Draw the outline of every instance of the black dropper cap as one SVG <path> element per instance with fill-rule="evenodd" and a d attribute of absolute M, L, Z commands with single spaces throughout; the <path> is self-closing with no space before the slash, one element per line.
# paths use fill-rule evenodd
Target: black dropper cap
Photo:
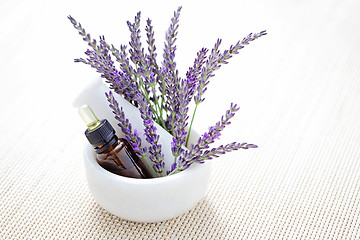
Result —
<path fill-rule="evenodd" d="M 85 136 L 86 136 L 89 142 L 94 148 L 97 153 L 102 153 L 112 145 L 118 140 L 117 136 L 115 135 L 115 131 L 109 122 L 105 119 L 100 121 L 95 115 L 91 109 L 87 104 L 79 108 L 79 113 L 82 118 L 86 124 L 88 128 L 85 132 Z"/>

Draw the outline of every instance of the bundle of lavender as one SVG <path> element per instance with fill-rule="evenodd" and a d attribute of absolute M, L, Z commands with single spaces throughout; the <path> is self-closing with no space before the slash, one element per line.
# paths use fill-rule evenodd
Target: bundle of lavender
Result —
<path fill-rule="evenodd" d="M 163 53 L 163 60 L 159 66 L 157 58 L 153 27 L 149 18 L 146 22 L 146 33 L 147 53 L 143 48 L 140 37 L 140 25 L 141 11 L 136 15 L 133 23 L 127 22 L 131 35 L 130 46 L 121 45 L 120 50 L 105 41 L 104 35 L 97 41 L 92 38 L 78 22 L 72 16 L 67 17 L 90 47 L 85 53 L 87 58 L 75 59 L 75 62 L 81 62 L 95 68 L 106 81 L 114 92 L 122 96 L 139 109 L 143 121 L 145 138 L 150 144 L 150 148 L 142 147 L 140 136 L 137 131 L 133 129 L 122 108 L 114 98 L 112 91 L 105 93 L 110 107 L 119 123 L 118 124 L 125 135 L 125 139 L 130 143 L 138 157 L 143 160 L 151 163 L 153 170 L 159 177 L 164 171 L 165 164 L 161 146 L 158 142 L 159 138 L 154 122 L 156 122 L 173 136 L 171 146 L 174 160 L 170 170 L 165 173 L 169 175 L 185 170 L 194 163 L 202 163 L 206 160 L 210 160 L 228 152 L 240 149 L 258 148 L 253 144 L 235 142 L 209 149 L 211 144 L 220 137 L 222 130 L 231 123 L 230 120 L 239 109 L 236 104 L 231 103 L 230 108 L 221 119 L 198 139 L 197 143 L 185 148 L 188 144 L 190 134 L 197 109 L 200 103 L 204 101 L 204 94 L 211 78 L 217 70 L 231 58 L 252 41 L 267 34 L 265 30 L 258 33 L 252 33 L 223 52 L 219 50 L 222 39 L 218 39 L 211 51 L 205 47 L 199 51 L 193 64 L 188 70 L 185 77 L 179 76 L 175 60 L 176 44 L 181 6 L 174 13 L 169 29 L 167 30 Z M 189 118 L 189 104 L 194 101 L 195 107 Z M 113 59 L 119 63 L 117 68 Z"/>

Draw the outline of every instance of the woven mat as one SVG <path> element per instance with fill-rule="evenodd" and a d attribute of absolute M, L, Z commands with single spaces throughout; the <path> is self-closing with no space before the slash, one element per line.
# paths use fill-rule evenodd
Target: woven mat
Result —
<path fill-rule="evenodd" d="M 359 2 L 349 1 L 276 1 L 270 4 L 265 1 L 253 1 L 236 10 L 226 5 L 204 5 L 205 11 L 200 11 L 202 4 L 184 4 L 183 19 L 190 19 L 186 28 L 190 28 L 195 13 L 204 18 L 229 11 L 227 19 L 247 28 L 240 20 L 247 19 L 252 29 L 267 29 L 270 34 L 245 49 L 242 54 L 221 70 L 209 87 L 204 105 L 199 108 L 197 128 L 203 130 L 215 123 L 233 100 L 241 106 L 239 115 L 224 133 L 220 142 L 245 141 L 258 144 L 260 148 L 226 154 L 214 162 L 210 189 L 204 200 L 189 212 L 165 222 L 144 224 L 123 220 L 109 213 L 96 203 L 89 192 L 84 172 L 82 153 L 85 140 L 83 134 L 84 127 L 75 110 L 71 106 L 71 99 L 86 80 L 93 77 L 89 68 L 73 64 L 72 59 L 81 55 L 85 47 L 65 18 L 68 12 L 80 17 L 96 30 L 96 21 L 91 21 L 93 12 L 106 6 L 86 3 L 89 8 L 85 12 L 83 5 L 70 2 L 51 4 L 46 1 L 18 1 L 14 3 L 6 1 L 0 6 L 1 45 L 2 57 L 0 61 L 4 75 L 1 79 L 0 104 L 0 239 L 360 239 L 360 33 Z M 160 22 L 170 17 L 154 13 L 156 6 L 144 2 L 130 8 L 131 16 L 138 10 L 147 9 L 145 17 L 152 16 Z M 221 30 L 219 20 L 209 19 L 215 29 Z M 177 5 L 173 3 L 163 5 L 171 12 Z M 223 34 L 231 41 L 232 31 L 223 30 Z M 117 18 L 103 10 L 103 18 Z M 186 30 L 178 39 L 188 39 Z M 191 48 L 189 43 L 179 42 L 179 50 L 184 43 Z M 120 17 L 123 24 L 130 18 Z M 200 44 L 195 38 L 192 44 Z M 207 44 L 211 48 L 213 42 Z"/>

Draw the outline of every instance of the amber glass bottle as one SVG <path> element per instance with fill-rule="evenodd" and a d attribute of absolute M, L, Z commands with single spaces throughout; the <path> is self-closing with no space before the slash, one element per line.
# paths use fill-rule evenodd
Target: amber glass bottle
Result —
<path fill-rule="evenodd" d="M 100 121 L 91 110 L 89 106 L 85 105 L 79 108 L 79 113 L 86 124 L 88 128 L 85 132 L 87 138 L 94 148 L 97 154 L 97 163 L 105 169 L 115 174 L 127 177 L 136 178 L 150 178 L 152 177 L 145 167 L 143 163 L 133 150 L 130 144 L 124 139 L 120 139 L 115 135 L 115 131 L 108 121 L 105 119 Z"/>

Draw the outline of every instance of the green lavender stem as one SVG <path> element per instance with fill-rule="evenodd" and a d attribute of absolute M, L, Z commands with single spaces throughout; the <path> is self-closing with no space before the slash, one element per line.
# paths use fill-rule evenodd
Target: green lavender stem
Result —
<path fill-rule="evenodd" d="M 195 108 L 193 112 L 191 121 L 188 132 L 185 145 L 186 147 L 188 144 L 189 138 L 190 136 L 193 123 L 196 111 L 199 103 L 196 103 Z"/>
<path fill-rule="evenodd" d="M 146 99 L 154 114 L 155 119 L 157 123 L 161 125 L 164 129 L 166 129 L 164 120 L 162 118 L 159 114 L 157 109 L 159 109 L 158 102 L 156 96 L 156 95 L 154 96 L 155 100 L 155 109 L 154 107 L 151 103 L 150 99 L 147 93 L 144 83 L 141 78 L 142 77 L 136 76 L 137 79 L 139 79 L 140 85 L 140 90 L 142 94 Z M 137 71 L 137 67 L 136 65 L 136 69 Z M 154 87 L 152 87 L 153 89 L 154 91 Z M 155 90 L 154 93 L 155 94 Z"/>
<path fill-rule="evenodd" d="M 147 155 L 142 155 L 143 160 L 145 160 L 145 161 L 148 165 L 149 167 L 150 165 L 151 170 L 154 172 L 157 177 L 158 177 L 162 176 L 156 171 L 155 170 L 150 162 L 146 156 Z"/>

